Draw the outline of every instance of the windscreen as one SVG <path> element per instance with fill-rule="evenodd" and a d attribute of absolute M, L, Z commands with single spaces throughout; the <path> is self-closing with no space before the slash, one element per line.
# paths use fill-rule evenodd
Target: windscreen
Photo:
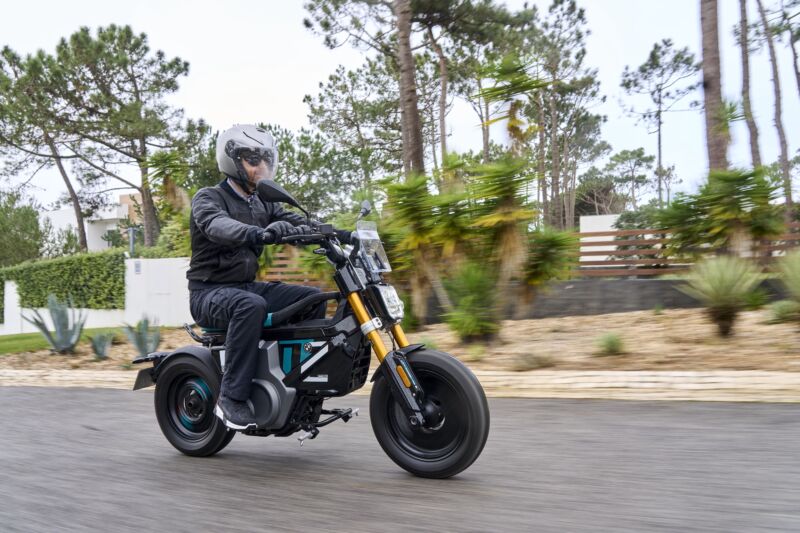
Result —
<path fill-rule="evenodd" d="M 392 270 L 387 256 L 377 231 L 377 226 L 375 222 L 361 220 L 357 224 L 357 229 L 356 234 L 360 242 L 360 252 L 366 268 L 374 272 L 388 272 Z"/>

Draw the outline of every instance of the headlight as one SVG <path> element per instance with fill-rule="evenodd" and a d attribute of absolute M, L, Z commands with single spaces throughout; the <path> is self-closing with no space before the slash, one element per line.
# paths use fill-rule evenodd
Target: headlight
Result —
<path fill-rule="evenodd" d="M 404 305 L 393 286 L 387 285 L 377 285 L 382 300 L 390 318 L 396 321 L 402 319 L 404 315 Z"/>

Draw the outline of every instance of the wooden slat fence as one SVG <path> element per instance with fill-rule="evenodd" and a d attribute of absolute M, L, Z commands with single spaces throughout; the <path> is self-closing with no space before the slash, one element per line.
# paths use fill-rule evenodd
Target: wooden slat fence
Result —
<path fill-rule="evenodd" d="M 685 273 L 692 266 L 691 259 L 665 256 L 665 249 L 669 240 L 669 232 L 651 229 L 624 230 L 575 233 L 580 241 L 580 246 L 578 267 L 573 270 L 573 277 L 651 277 L 669 274 Z M 786 233 L 758 242 L 753 248 L 754 256 L 768 267 L 775 257 L 782 255 L 787 251 L 800 246 L 800 223 L 795 222 L 788 224 Z"/>
<path fill-rule="evenodd" d="M 299 259 L 299 253 L 294 249 L 288 247 L 276 253 L 270 266 L 263 278 L 264 281 L 279 281 L 287 283 L 299 284 L 318 287 L 324 290 L 332 290 L 333 284 L 332 279 L 321 280 L 317 279 L 310 275 L 303 269 Z M 331 274 L 334 272 L 331 267 Z"/>

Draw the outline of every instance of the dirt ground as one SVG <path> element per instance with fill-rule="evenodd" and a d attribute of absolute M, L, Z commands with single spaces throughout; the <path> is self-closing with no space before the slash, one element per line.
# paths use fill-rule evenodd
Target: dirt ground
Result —
<path fill-rule="evenodd" d="M 408 334 L 410 342 L 421 342 L 461 357 L 474 368 L 489 370 L 529 370 L 540 368 L 551 370 L 751 370 L 800 371 L 800 327 L 796 324 L 768 324 L 769 310 L 742 312 L 734 328 L 734 335 L 726 340 L 717 336 L 715 326 L 707 320 L 703 310 L 664 310 L 661 314 L 647 311 L 590 316 L 553 318 L 504 322 L 499 339 L 490 345 L 465 345 L 442 323 Z M 89 344 L 80 345 L 76 355 L 53 355 L 48 350 L 0 356 L 0 368 L 35 369 L 111 369 L 130 368 L 130 361 L 135 355 L 132 346 L 126 342 L 111 347 L 109 360 L 95 361 Z M 171 350 L 181 346 L 194 343 L 182 329 L 163 331 L 160 350 Z M 622 341 L 623 354 L 603 356 L 598 346 L 599 337 L 609 333 L 618 334 Z"/>

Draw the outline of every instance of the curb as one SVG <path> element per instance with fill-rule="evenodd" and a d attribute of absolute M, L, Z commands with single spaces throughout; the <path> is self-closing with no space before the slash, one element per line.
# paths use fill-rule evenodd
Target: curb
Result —
<path fill-rule="evenodd" d="M 489 397 L 603 399 L 636 400 L 772 402 L 800 402 L 800 372 L 732 371 L 703 372 L 699 371 L 662 371 L 658 372 L 640 371 L 532 371 L 526 372 L 474 371 Z M 83 387 L 131 390 L 137 373 L 133 371 L 58 370 L 30 370 L 0 369 L 0 386 Z M 364 395 L 369 393 L 372 384 L 368 383 L 354 394 Z"/>

